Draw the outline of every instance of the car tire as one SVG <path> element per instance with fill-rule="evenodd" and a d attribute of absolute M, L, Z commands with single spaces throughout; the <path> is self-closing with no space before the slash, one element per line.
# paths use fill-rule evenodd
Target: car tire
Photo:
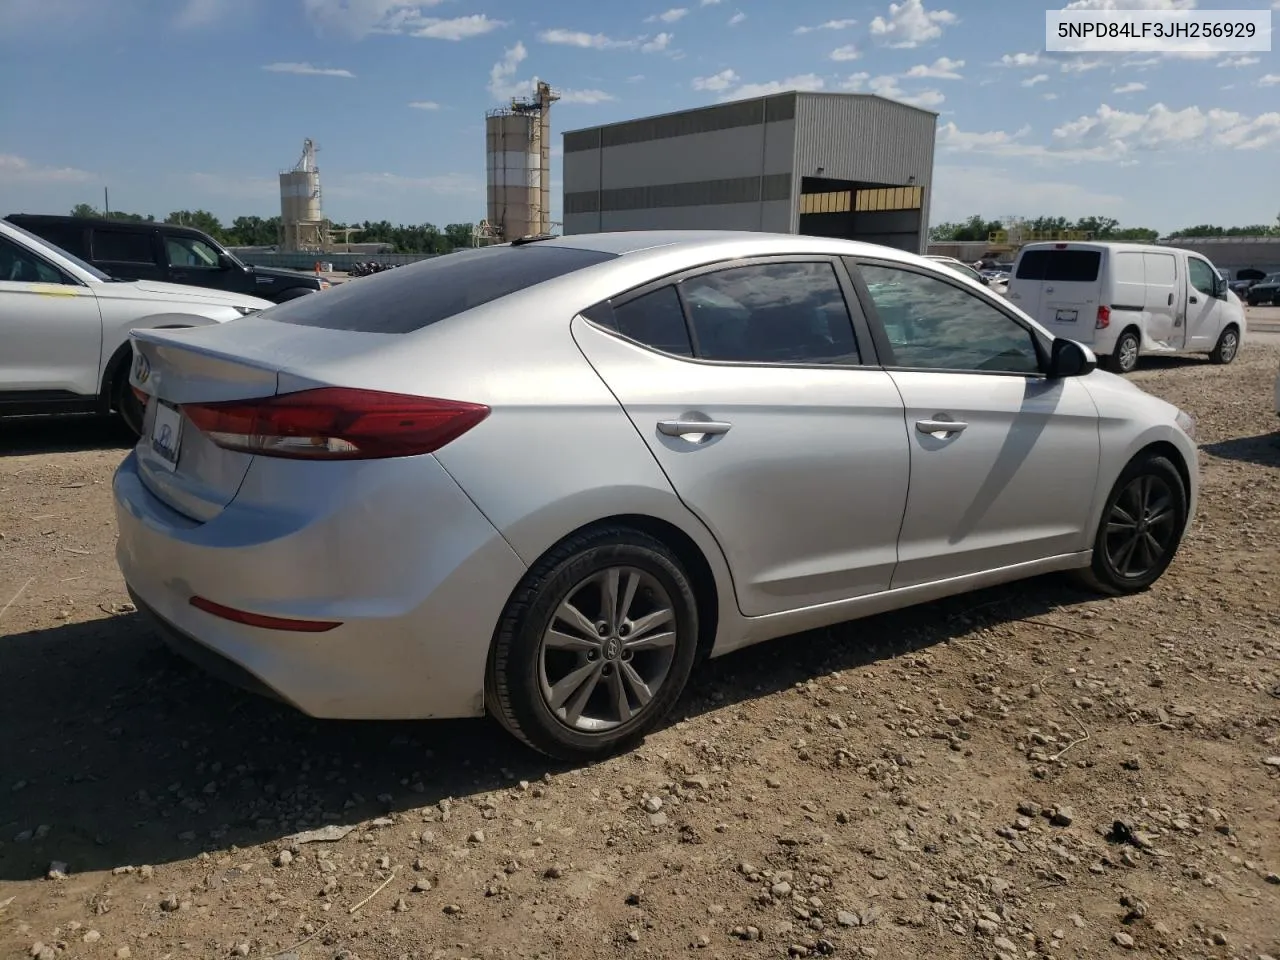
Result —
<path fill-rule="evenodd" d="M 143 404 L 133 392 L 129 378 L 129 365 L 125 364 L 120 372 L 116 375 L 111 394 L 111 407 L 135 437 L 141 437 L 145 411 Z"/>
<path fill-rule="evenodd" d="M 634 745 L 665 718 L 680 697 L 696 659 L 698 643 L 697 605 L 691 583 L 678 558 L 658 539 L 626 527 L 603 527 L 572 536 L 552 549 L 529 570 L 502 612 L 490 653 L 485 687 L 487 710 L 511 733 L 537 751 L 560 760 L 580 762 L 601 758 Z"/>
<path fill-rule="evenodd" d="M 1230 364 L 1237 356 L 1240 343 L 1238 330 L 1233 326 L 1229 326 L 1222 331 L 1214 348 L 1209 356 L 1212 363 L 1217 364 Z"/>
<path fill-rule="evenodd" d="M 1135 458 L 1120 475 L 1107 498 L 1095 537 L 1091 565 L 1081 572 L 1081 579 L 1091 588 L 1110 595 L 1120 595 L 1140 592 L 1148 588 L 1162 576 L 1175 557 L 1186 525 L 1188 508 L 1186 487 L 1174 464 L 1164 456 L 1147 454 Z"/>
<path fill-rule="evenodd" d="M 1114 372 L 1120 374 L 1127 374 L 1136 369 L 1138 361 L 1140 348 L 1140 341 L 1136 332 L 1129 330 L 1123 333 L 1117 341 L 1114 350 L 1108 358 L 1108 367 Z"/>

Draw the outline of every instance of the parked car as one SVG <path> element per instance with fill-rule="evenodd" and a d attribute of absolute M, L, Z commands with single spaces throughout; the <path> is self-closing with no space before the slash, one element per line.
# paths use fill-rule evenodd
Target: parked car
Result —
<path fill-rule="evenodd" d="M 7 219 L 118 279 L 141 279 L 218 289 L 267 299 L 278 303 L 330 288 L 328 281 L 312 273 L 246 265 L 217 241 L 198 229 L 174 224 L 48 215 L 10 214 Z"/>
<path fill-rule="evenodd" d="M 955 258 L 938 255 L 926 255 L 925 259 L 931 260 L 984 286 L 989 285 L 989 278 L 979 271 Z"/>
<path fill-rule="evenodd" d="M 673 709 L 697 659 L 788 634 L 1036 574 L 1073 569 L 1101 591 L 1124 594 L 1150 587 L 1171 562 L 1197 502 L 1197 455 L 1187 414 L 1096 367 L 1089 348 L 1055 337 L 1020 311 L 933 261 L 885 247 L 821 237 L 681 231 L 608 233 L 522 241 L 439 257 L 343 285 L 216 328 L 135 331 L 135 384 L 148 395 L 143 439 L 114 475 L 119 564 L 131 594 L 174 646 L 228 676 L 322 718 L 493 717 L 535 749 L 566 759 L 594 758 L 634 742 Z"/>
<path fill-rule="evenodd" d="M 11 223 L 0 221 L 0 416 L 58 413 L 117 412 L 135 433 L 141 430 L 142 404 L 129 388 L 129 362 L 132 356 L 128 335 L 132 329 L 190 327 L 232 320 L 272 305 L 267 300 L 236 294 L 147 281 L 118 282 L 91 265 Z"/>
<path fill-rule="evenodd" d="M 1214 363 L 1232 363 L 1247 332 L 1243 306 L 1208 260 L 1184 249 L 1136 244 L 1087 242 L 1030 243 L 1020 250 L 1007 297 L 1055 334 L 1088 344 L 1114 372 L 1127 373 L 1136 368 L 1140 354 L 1208 354 Z"/>
<path fill-rule="evenodd" d="M 1273 273 L 1254 283 L 1248 290 L 1246 294 L 1247 302 L 1249 306 L 1269 305 L 1280 305 L 1280 273 Z"/>

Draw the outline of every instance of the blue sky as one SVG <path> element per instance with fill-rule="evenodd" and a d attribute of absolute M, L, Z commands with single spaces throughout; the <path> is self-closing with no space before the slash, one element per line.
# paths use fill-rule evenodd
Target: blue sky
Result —
<path fill-rule="evenodd" d="M 298 0 L 0 0 L 0 212 L 63 212 L 80 200 L 100 205 L 105 184 L 114 208 L 156 213 L 201 206 L 223 217 L 280 212 L 275 175 L 296 161 L 304 136 L 317 141 L 326 214 L 337 220 L 384 219 L 407 223 L 472 221 L 484 216 L 483 113 L 545 78 L 564 94 L 552 112 L 557 154 L 563 130 L 792 88 L 881 93 L 939 112 L 933 221 L 969 215 L 1103 215 L 1163 230 L 1204 222 L 1232 224 L 1274 220 L 1280 209 L 1280 52 L 1226 55 L 1045 54 L 1043 3 L 1020 0 L 643 0 L 639 4 L 580 0 Z M 1077 0 L 1073 8 L 1197 7 L 1196 0 Z M 1280 0 L 1202 1 L 1199 8 L 1280 8 Z M 554 172 L 554 202 L 558 217 L 561 183 Z"/>

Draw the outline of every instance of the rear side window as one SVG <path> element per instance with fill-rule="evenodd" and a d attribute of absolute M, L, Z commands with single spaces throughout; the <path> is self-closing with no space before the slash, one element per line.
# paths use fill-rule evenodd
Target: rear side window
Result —
<path fill-rule="evenodd" d="M 263 312 L 263 316 L 279 322 L 325 329 L 388 334 L 409 333 L 532 286 L 614 258 L 613 253 L 531 244 L 515 247 L 497 246 L 442 255 L 422 262 L 340 284 L 319 296 L 297 298 Z"/>
<path fill-rule="evenodd" d="M 106 229 L 94 229 L 93 234 L 93 251 L 95 260 L 107 262 L 126 263 L 155 264 L 155 259 L 151 235 L 147 233 Z"/>
<path fill-rule="evenodd" d="M 84 227 L 79 225 L 57 223 L 41 224 L 37 234 L 49 243 L 65 251 L 81 256 L 84 252 Z"/>
<path fill-rule="evenodd" d="M 1040 280 L 1050 282 L 1092 282 L 1097 280 L 1101 262 L 1101 252 L 1094 250 L 1026 250 L 1017 264 L 1016 280 Z"/>
<path fill-rule="evenodd" d="M 619 305 L 613 309 L 613 327 L 622 335 L 658 350 L 681 356 L 692 356 L 692 348 L 681 304 L 674 286 L 666 286 Z"/>

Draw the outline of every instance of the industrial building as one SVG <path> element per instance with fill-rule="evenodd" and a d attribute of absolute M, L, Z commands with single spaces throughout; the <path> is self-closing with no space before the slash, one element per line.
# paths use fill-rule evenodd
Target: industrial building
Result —
<path fill-rule="evenodd" d="M 279 173 L 281 208 L 281 227 L 280 248 L 285 251 L 324 251 L 329 241 L 327 225 L 322 212 L 322 199 L 315 144 L 311 139 L 305 139 L 301 157 L 292 170 Z"/>
<path fill-rule="evenodd" d="M 476 230 L 476 242 L 498 242 L 551 233 L 552 227 L 550 197 L 550 107 L 559 97 L 546 82 L 538 82 L 534 97 L 512 99 L 507 107 L 486 113 L 487 217 Z"/>
<path fill-rule="evenodd" d="M 937 113 L 872 95 L 792 92 L 566 132 L 564 136 L 563 179 L 564 189 L 563 228 L 565 234 L 644 229 L 731 229 L 792 233 L 859 239 L 914 252 L 925 251 Z"/>
<path fill-rule="evenodd" d="M 1224 237 L 1181 238 L 1161 240 L 1162 245 L 1174 246 L 1197 253 L 1207 258 L 1218 268 L 1228 273 L 1231 279 L 1259 279 L 1263 276 L 1280 271 L 1280 236 L 1230 236 Z"/>

